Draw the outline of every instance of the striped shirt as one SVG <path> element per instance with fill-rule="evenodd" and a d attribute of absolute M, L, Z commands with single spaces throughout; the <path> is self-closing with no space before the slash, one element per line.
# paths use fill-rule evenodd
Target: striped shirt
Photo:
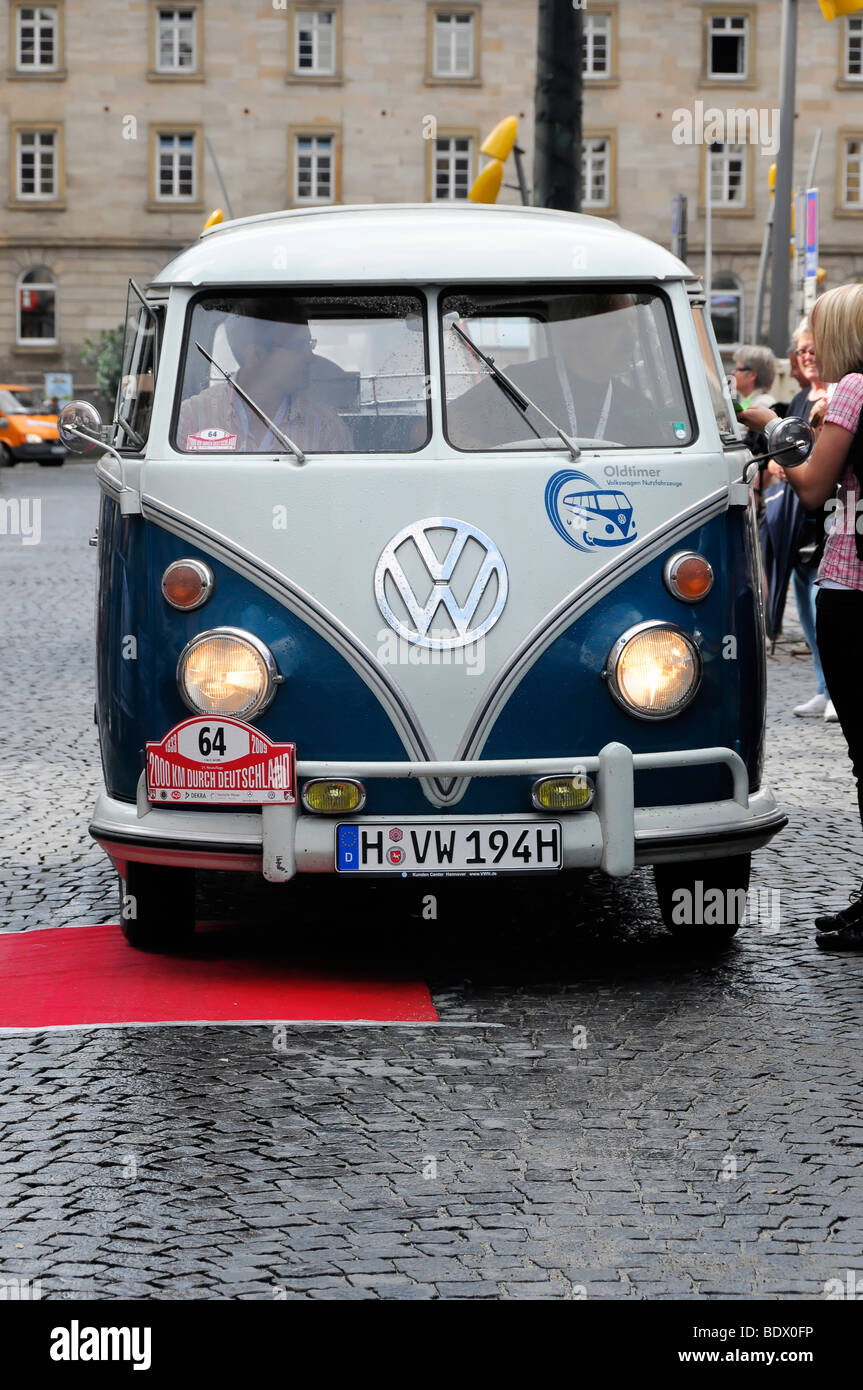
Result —
<path fill-rule="evenodd" d="M 180 410 L 176 436 L 177 446 L 181 452 L 282 452 L 284 446 L 226 381 L 218 381 L 183 402 Z M 271 419 L 304 452 L 344 452 L 353 449 L 353 441 L 349 430 L 332 411 L 314 405 L 304 396 L 287 397 Z"/>
<path fill-rule="evenodd" d="M 857 558 L 855 542 L 855 526 L 858 515 L 856 510 L 858 486 L 853 468 L 849 463 L 841 478 L 832 527 L 828 533 L 817 579 L 818 584 L 831 588 L 863 589 L 863 563 Z M 836 387 L 823 422 L 837 424 L 853 435 L 856 431 L 863 405 L 863 373 L 850 373 L 842 378 Z"/>

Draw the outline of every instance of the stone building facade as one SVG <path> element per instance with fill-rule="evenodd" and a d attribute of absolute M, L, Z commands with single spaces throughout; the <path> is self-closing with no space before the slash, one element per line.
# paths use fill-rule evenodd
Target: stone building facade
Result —
<path fill-rule="evenodd" d="M 127 277 L 144 282 L 179 248 L 193 239 L 214 207 L 228 209 L 214 157 L 235 216 L 316 202 L 420 201 L 464 196 L 482 162 L 479 142 L 504 114 L 517 114 L 530 177 L 537 0 L 482 0 L 476 4 L 415 0 L 194 0 L 180 6 L 149 0 L 52 0 L 42 7 L 3 0 L 0 16 L 0 380 L 39 381 L 44 371 L 73 371 L 76 389 L 92 386 L 92 373 L 80 364 L 81 343 L 122 320 Z M 780 0 L 728 5 L 698 0 L 586 0 L 584 208 L 668 245 L 672 194 L 688 195 L 690 264 L 703 268 L 706 137 L 722 145 L 713 160 L 713 272 L 719 315 L 729 342 L 749 338 L 759 250 L 769 197 L 771 114 L 778 104 Z M 815 0 L 801 0 L 798 71 L 797 168 L 802 188 L 816 128 L 823 130 L 816 179 L 821 191 L 821 261 L 831 285 L 863 272 L 863 15 L 827 24 Z M 715 115 L 747 109 L 747 122 L 716 133 Z M 518 192 L 504 188 L 500 201 L 517 201 Z"/>

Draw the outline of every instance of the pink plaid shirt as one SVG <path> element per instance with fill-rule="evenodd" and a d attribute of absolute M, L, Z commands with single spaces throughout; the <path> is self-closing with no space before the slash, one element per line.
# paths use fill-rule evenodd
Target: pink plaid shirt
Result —
<path fill-rule="evenodd" d="M 856 556 L 854 527 L 857 520 L 857 482 L 853 469 L 849 464 L 841 478 L 833 525 L 827 536 L 824 553 L 818 572 L 818 582 L 828 580 L 851 589 L 863 589 L 863 563 Z M 837 386 L 824 417 L 824 423 L 838 424 L 852 434 L 856 431 L 863 403 L 863 373 L 850 373 L 842 378 Z"/>

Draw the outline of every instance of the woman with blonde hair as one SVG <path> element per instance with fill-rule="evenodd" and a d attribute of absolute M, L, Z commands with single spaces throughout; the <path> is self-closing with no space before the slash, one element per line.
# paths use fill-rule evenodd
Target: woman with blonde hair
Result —
<path fill-rule="evenodd" d="M 831 290 L 817 300 L 810 315 L 818 373 L 822 381 L 837 383 L 811 456 L 805 463 L 786 472 L 787 480 L 807 510 L 831 504 L 833 524 L 826 541 L 817 581 L 816 636 L 826 681 L 848 747 L 857 786 L 858 803 L 863 824 L 863 713 L 860 695 L 863 672 L 859 634 L 863 633 L 863 520 L 857 525 L 857 502 L 863 494 L 863 284 L 849 284 Z M 848 907 L 832 915 L 816 918 L 816 944 L 826 950 L 863 950 L 863 888 Z M 758 406 L 740 416 L 743 422 L 762 430 L 775 413 Z"/>

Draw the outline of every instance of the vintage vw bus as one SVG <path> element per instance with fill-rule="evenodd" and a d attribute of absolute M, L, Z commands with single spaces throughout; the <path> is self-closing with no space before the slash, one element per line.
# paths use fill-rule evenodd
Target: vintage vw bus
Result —
<path fill-rule="evenodd" d="M 786 823 L 762 778 L 765 678 L 761 577 L 743 444 L 697 281 L 669 252 L 604 220 L 542 209 L 445 205 L 310 208 L 243 219 L 208 229 L 145 289 L 130 288 L 124 372 L 112 427 L 81 403 L 65 408 L 64 440 L 99 455 L 98 721 L 105 782 L 90 828 L 119 871 L 124 932 L 138 946 L 171 944 L 193 928 L 195 869 L 234 869 L 286 884 L 300 873 L 431 877 L 597 870 L 619 877 L 652 863 L 664 916 L 674 926 L 677 888 L 746 890 L 751 855 Z M 806 426 L 783 444 L 788 465 L 807 455 Z"/>

